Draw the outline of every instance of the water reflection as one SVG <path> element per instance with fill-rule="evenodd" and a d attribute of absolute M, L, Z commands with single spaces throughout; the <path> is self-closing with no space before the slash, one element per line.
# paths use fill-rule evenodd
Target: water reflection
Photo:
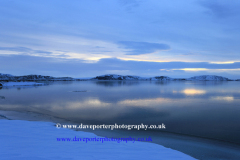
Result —
<path fill-rule="evenodd" d="M 58 82 L 45 86 L 29 88 L 22 88 L 18 90 L 14 88 L 7 89 L 3 88 L 0 92 L 7 99 L 1 101 L 0 109 L 7 110 L 30 111 L 59 117 L 80 123 L 109 124 L 117 123 L 134 124 L 158 124 L 165 123 L 169 132 L 189 134 L 198 136 L 221 139 L 240 143 L 239 130 L 240 126 L 238 122 L 240 121 L 239 99 L 240 95 L 239 88 L 240 90 L 239 82 L 216 83 L 198 82 L 171 82 L 165 83 L 146 81 L 82 81 L 80 82 Z M 89 92 L 68 92 L 76 90 L 86 90 Z"/>
<path fill-rule="evenodd" d="M 115 87 L 126 86 L 124 85 L 128 86 L 135 85 L 139 85 L 140 82 L 138 81 L 93 81 L 93 83 L 96 83 L 94 84 L 106 87 Z"/>
<path fill-rule="evenodd" d="M 180 91 L 186 95 L 195 95 L 204 94 L 207 92 L 204 90 L 190 89 L 186 89 L 182 91 Z"/>
<path fill-rule="evenodd" d="M 5 97 L 4 96 L 0 96 L 0 99 L 5 99 Z"/>
<path fill-rule="evenodd" d="M 121 101 L 118 102 L 117 105 L 122 106 L 127 106 L 142 107 L 140 108 L 144 107 L 148 108 L 157 109 L 156 106 L 157 106 L 165 104 L 170 103 L 172 100 L 168 98 L 169 99 L 165 98 L 152 98 L 147 99 L 129 99 Z"/>
<path fill-rule="evenodd" d="M 212 100 L 219 101 L 234 101 L 234 97 L 232 96 L 217 96 L 209 98 Z"/>
<path fill-rule="evenodd" d="M 206 90 L 202 90 L 189 88 L 190 89 L 186 89 L 179 91 L 173 90 L 172 93 L 175 94 L 183 93 L 184 94 L 187 96 L 200 95 L 205 94 L 208 92 Z"/>

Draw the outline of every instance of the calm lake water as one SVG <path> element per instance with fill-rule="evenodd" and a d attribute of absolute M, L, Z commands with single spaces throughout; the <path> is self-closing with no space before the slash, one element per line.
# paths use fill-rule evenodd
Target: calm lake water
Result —
<path fill-rule="evenodd" d="M 78 123 L 93 124 L 142 124 L 160 124 L 164 123 L 167 126 L 165 131 L 170 132 L 222 140 L 228 141 L 240 144 L 240 82 L 228 81 L 230 82 L 193 82 L 189 81 L 183 82 L 168 82 L 146 81 L 82 81 L 78 82 L 55 82 L 45 86 L 16 88 L 2 88 L 0 91 L 0 110 L 30 111 L 64 118 Z M 74 91 L 87 91 L 85 92 L 72 92 Z"/>

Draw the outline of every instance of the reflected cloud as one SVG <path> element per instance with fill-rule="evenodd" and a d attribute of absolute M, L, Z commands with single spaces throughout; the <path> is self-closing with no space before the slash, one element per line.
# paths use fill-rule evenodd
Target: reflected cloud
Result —
<path fill-rule="evenodd" d="M 174 94 L 178 93 L 182 93 L 189 96 L 190 95 L 199 95 L 206 94 L 206 91 L 205 90 L 191 89 L 184 89 L 186 90 L 179 91 L 173 90 L 172 93 Z"/>
<path fill-rule="evenodd" d="M 67 108 L 72 109 L 88 108 L 95 108 L 110 107 L 111 105 L 111 103 L 109 103 L 103 102 L 98 99 L 88 99 L 90 100 L 86 100 L 81 102 L 82 101 L 78 102 L 70 102 L 66 104 Z"/>
<path fill-rule="evenodd" d="M 180 92 L 183 93 L 186 95 L 199 95 L 206 94 L 206 91 L 204 90 L 190 89 L 186 89 Z"/>
<path fill-rule="evenodd" d="M 126 106 L 144 107 L 148 106 L 147 107 L 149 108 L 154 107 L 157 105 L 165 103 L 168 103 L 172 101 L 172 99 L 164 98 L 155 98 L 151 99 L 135 99 L 133 100 L 129 99 L 118 102 L 117 104 L 121 106 L 121 105 Z"/>
<path fill-rule="evenodd" d="M 234 97 L 232 96 L 217 96 L 209 98 L 212 100 L 221 101 L 234 101 Z"/>
<path fill-rule="evenodd" d="M 64 108 L 66 107 L 69 109 L 82 109 L 89 108 L 87 109 L 93 108 L 97 108 L 101 109 L 106 108 L 110 108 L 113 106 L 117 106 L 118 109 L 131 106 L 132 107 L 138 107 L 143 108 L 141 107 L 153 108 L 157 106 L 159 106 L 159 104 L 168 104 L 168 103 L 173 101 L 172 99 L 166 98 L 150 98 L 148 99 L 128 99 L 124 100 L 114 103 L 110 103 L 104 102 L 98 99 L 91 99 L 83 101 L 71 102 L 64 104 Z M 53 108 L 57 110 L 63 108 L 59 108 L 57 105 Z"/>
<path fill-rule="evenodd" d="M 178 91 L 173 90 L 172 92 L 174 93 L 178 93 Z"/>

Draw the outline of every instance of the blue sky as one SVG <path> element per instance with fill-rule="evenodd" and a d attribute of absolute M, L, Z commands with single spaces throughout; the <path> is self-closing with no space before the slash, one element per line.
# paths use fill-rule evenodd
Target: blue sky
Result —
<path fill-rule="evenodd" d="M 105 74 L 137 75 L 146 77 L 163 75 L 178 78 L 207 74 L 225 76 L 232 78 L 240 78 L 240 1 L 236 0 L 186 0 L 182 1 L 176 0 L 110 0 L 73 0 L 69 1 L 63 0 L 53 0 L 49 1 L 45 0 L 12 0 L 10 1 L 0 0 L 0 73 L 7 73 L 15 75 L 38 74 L 56 76 L 89 77 Z"/>

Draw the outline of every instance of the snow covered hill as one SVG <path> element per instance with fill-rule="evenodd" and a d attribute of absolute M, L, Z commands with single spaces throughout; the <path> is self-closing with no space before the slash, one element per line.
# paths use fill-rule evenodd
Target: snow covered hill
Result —
<path fill-rule="evenodd" d="M 98 76 L 94 78 L 91 79 L 96 80 L 139 80 L 140 78 L 141 77 L 135 76 L 127 76 L 129 75 L 125 76 L 112 74 L 105 74 L 107 75 Z"/>
<path fill-rule="evenodd" d="M 11 79 L 15 76 L 13 76 L 9 74 L 1 74 L 0 72 L 0 80 L 4 80 L 2 81 Z"/>
<path fill-rule="evenodd" d="M 54 77 L 50 76 L 34 75 L 29 75 L 19 76 L 15 76 L 8 74 L 1 74 L 0 72 L 0 81 L 8 81 L 6 82 L 11 81 L 15 82 L 30 81 L 71 81 L 78 80 L 70 77 Z"/>
<path fill-rule="evenodd" d="M 170 80 L 175 80 L 171 78 L 170 77 L 162 76 L 158 76 L 150 78 L 146 78 L 137 76 L 132 76 L 128 75 L 126 76 L 111 74 L 105 74 L 107 75 L 98 76 L 94 78 L 91 79 L 94 80 L 159 80 L 163 81 Z"/>
<path fill-rule="evenodd" d="M 111 74 L 105 74 L 107 75 L 98 76 L 94 78 L 91 79 L 94 80 L 142 80 L 159 81 L 186 81 L 184 80 L 193 81 L 230 81 L 232 80 L 224 77 L 212 75 L 205 75 L 192 77 L 187 79 L 183 78 L 172 78 L 165 76 L 158 76 L 149 78 L 145 78 L 137 76 L 132 76 L 128 75 L 126 76 Z"/>
<path fill-rule="evenodd" d="M 201 75 L 203 76 L 198 76 L 192 77 L 186 80 L 195 81 L 231 81 L 231 80 L 225 77 L 218 76 L 212 75 Z"/>
<path fill-rule="evenodd" d="M 165 76 L 158 76 L 147 78 L 136 76 L 126 75 L 126 76 L 114 74 L 108 74 L 94 77 L 94 78 L 85 79 L 66 77 L 55 77 L 49 76 L 35 75 L 15 76 L 8 74 L 1 74 L 0 72 L 0 81 L 11 82 L 34 81 L 32 82 L 39 81 L 77 81 L 96 80 L 140 80 L 159 81 L 204 81 L 232 81 L 232 80 L 225 77 L 218 76 L 212 75 L 205 75 L 197 76 L 189 78 L 172 78 Z M 235 81 L 239 81 L 240 79 L 239 79 Z"/>

